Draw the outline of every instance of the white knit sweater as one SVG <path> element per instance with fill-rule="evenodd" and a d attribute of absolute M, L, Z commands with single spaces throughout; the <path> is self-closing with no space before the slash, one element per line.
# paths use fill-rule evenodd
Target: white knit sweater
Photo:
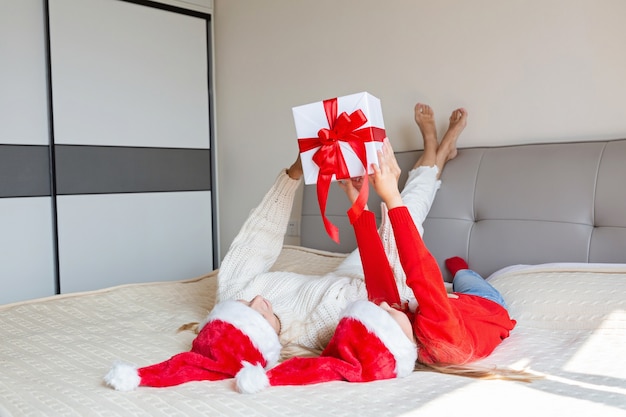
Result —
<path fill-rule="evenodd" d="M 345 307 L 353 300 L 368 298 L 358 250 L 349 255 L 336 270 L 322 276 L 306 275 L 291 272 L 269 271 L 281 252 L 294 197 L 301 180 L 292 180 L 284 169 L 260 203 L 251 213 L 231 245 L 220 267 L 218 275 L 218 301 L 233 299 L 250 300 L 259 294 L 271 301 L 274 311 L 281 321 L 280 341 L 284 345 L 291 343 L 313 349 L 323 349 L 330 339 Z M 421 224 L 429 211 L 440 183 L 436 178 L 437 168 L 421 167 L 410 172 L 403 193 L 403 200 L 410 210 L 415 222 L 422 234 Z M 400 265 L 391 226 L 387 218 L 387 211 L 383 206 L 383 218 L 380 229 L 381 237 L 398 282 L 401 297 L 405 299 L 413 298 L 412 292 L 405 284 L 405 276 Z"/>

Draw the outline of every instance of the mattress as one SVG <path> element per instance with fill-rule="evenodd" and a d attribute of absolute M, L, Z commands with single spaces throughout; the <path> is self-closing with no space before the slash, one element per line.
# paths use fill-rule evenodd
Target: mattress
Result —
<path fill-rule="evenodd" d="M 480 366 L 522 368 L 543 377 L 530 383 L 495 380 L 482 380 L 430 372 L 415 372 L 406 378 L 357 384 L 333 382 L 309 386 L 272 387 L 253 395 L 237 394 L 232 380 L 213 382 L 193 382 L 170 388 L 141 387 L 132 392 L 118 392 L 105 386 L 102 377 L 116 360 L 121 360 L 143 366 L 162 361 L 177 353 L 188 350 L 195 334 L 176 331 L 181 324 L 202 320 L 215 302 L 216 272 L 185 281 L 128 285 L 97 291 L 64 295 L 0 306 L 0 417 L 45 416 L 323 416 L 447 416 L 470 415 L 493 416 L 565 415 L 572 416 L 626 416 L 626 300 L 626 267 L 622 265 L 596 265 L 592 267 L 559 264 L 508 268 L 488 278 L 503 294 L 518 325 L 490 357 L 480 362 Z M 343 259 L 343 255 L 286 245 L 274 268 L 318 274 L 333 268 Z"/>

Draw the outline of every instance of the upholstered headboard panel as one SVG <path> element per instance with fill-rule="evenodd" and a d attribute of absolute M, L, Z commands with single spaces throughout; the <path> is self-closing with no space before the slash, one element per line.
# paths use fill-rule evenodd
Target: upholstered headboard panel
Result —
<path fill-rule="evenodd" d="M 424 227 L 424 240 L 440 264 L 451 255 L 467 258 L 471 268 L 486 276 L 503 267 L 516 264 L 534 264 L 554 262 L 626 263 L 626 140 L 524 145 L 501 147 L 460 149 L 457 158 L 447 164 L 442 176 L 442 184 Z M 341 244 L 336 244 L 326 236 L 322 224 L 314 185 L 305 186 L 301 230 L 301 242 L 303 246 L 338 252 L 348 252 L 355 248 L 355 238 L 346 216 L 348 201 L 337 185 L 331 188 L 326 215 L 341 229 Z M 406 174 L 419 155 L 418 151 L 397 153 L 403 172 L 401 184 L 405 181 Z M 379 215 L 380 201 L 376 195 L 370 195 L 369 207 Z"/>

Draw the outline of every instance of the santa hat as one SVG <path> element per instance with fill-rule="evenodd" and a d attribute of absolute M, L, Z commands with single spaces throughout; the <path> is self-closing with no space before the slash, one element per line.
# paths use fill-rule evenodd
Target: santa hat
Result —
<path fill-rule="evenodd" d="M 290 385 L 304 385 L 332 381 L 363 382 L 407 376 L 413 371 L 417 357 L 417 347 L 402 330 L 399 324 L 385 311 L 370 301 L 360 300 L 352 303 L 345 311 L 329 344 L 319 357 L 307 358 L 294 357 L 267 371 L 260 366 L 253 363 L 245 363 L 243 368 L 236 374 L 236 385 L 239 392 L 246 393 L 255 393 L 269 386 Z"/>
<path fill-rule="evenodd" d="M 243 365 L 243 361 L 263 367 L 270 367 L 276 364 L 280 354 L 281 346 L 276 332 L 265 318 L 258 312 L 238 301 L 225 301 L 216 305 L 201 326 L 201 330 L 194 340 L 190 351 L 178 354 L 163 362 L 142 368 L 138 368 L 130 364 L 116 363 L 103 380 L 116 390 L 129 391 L 139 386 L 166 387 L 180 384 L 191 381 L 210 380 L 220 380 L 234 377 Z"/>

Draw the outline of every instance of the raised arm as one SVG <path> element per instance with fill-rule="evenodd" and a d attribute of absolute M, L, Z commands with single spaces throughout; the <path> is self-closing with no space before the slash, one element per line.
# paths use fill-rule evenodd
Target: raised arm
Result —
<path fill-rule="evenodd" d="M 269 271 L 279 255 L 283 245 L 285 233 L 292 209 L 295 193 L 300 183 L 302 169 L 298 159 L 289 169 L 280 173 L 273 185 L 263 198 L 261 202 L 250 214 L 232 243 L 220 267 L 218 274 L 218 301 L 235 298 L 237 292 L 244 288 L 259 274 Z"/>
<path fill-rule="evenodd" d="M 413 221 L 407 208 L 402 205 L 390 210 L 389 214 L 397 244 L 401 263 L 405 271 L 407 279 L 407 285 L 412 289 L 419 306 L 419 315 L 415 318 L 421 321 L 420 327 L 432 327 L 450 333 L 444 337 L 450 341 L 462 336 L 463 332 L 454 310 L 451 305 L 437 261 L 427 249 Z"/>
<path fill-rule="evenodd" d="M 464 331 L 450 303 L 440 270 L 435 259 L 426 247 L 410 214 L 408 208 L 404 205 L 399 191 L 397 182 L 395 157 L 390 145 L 386 143 L 379 155 L 379 166 L 373 166 L 374 172 L 370 178 L 371 184 L 389 209 L 389 217 L 392 225 L 401 264 L 405 272 L 408 286 L 412 289 L 419 306 L 419 313 L 415 318 L 414 329 L 418 338 L 423 337 L 442 339 L 453 344 L 464 336 Z"/>
<path fill-rule="evenodd" d="M 384 301 L 391 305 L 401 306 L 399 292 L 394 277 L 381 241 L 377 231 L 375 215 L 369 211 L 364 211 L 353 224 L 364 273 L 364 278 L 368 296 L 368 299 L 376 304 L 379 304 Z"/>

